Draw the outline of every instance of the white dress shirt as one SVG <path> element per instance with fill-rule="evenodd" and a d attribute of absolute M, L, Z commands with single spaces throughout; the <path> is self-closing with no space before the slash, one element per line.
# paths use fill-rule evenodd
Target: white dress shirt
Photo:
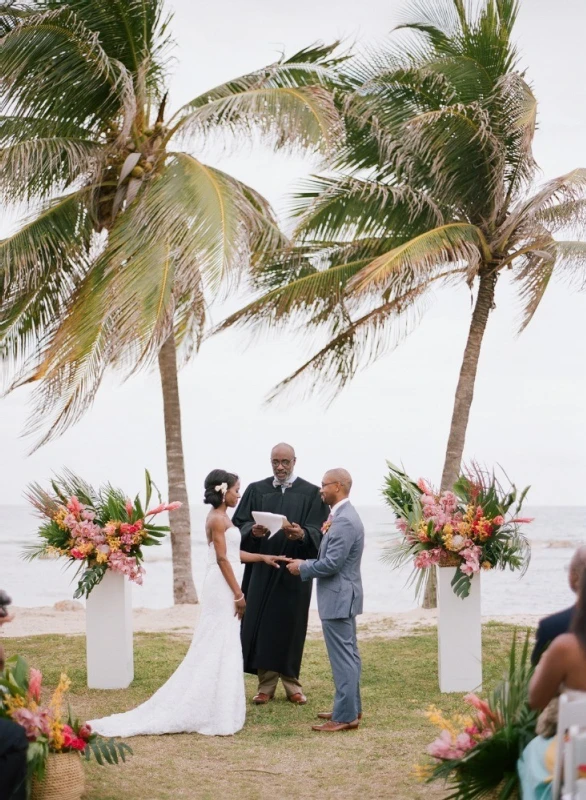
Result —
<path fill-rule="evenodd" d="M 345 504 L 349 502 L 349 498 L 344 498 L 333 506 L 332 505 L 331 512 L 330 511 L 332 518 L 338 510 Z"/>

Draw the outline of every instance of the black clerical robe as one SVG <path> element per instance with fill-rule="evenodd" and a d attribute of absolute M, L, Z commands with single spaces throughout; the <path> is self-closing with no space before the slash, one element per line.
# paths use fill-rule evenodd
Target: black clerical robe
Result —
<path fill-rule="evenodd" d="M 256 673 L 259 669 L 277 671 L 289 677 L 299 677 L 301 663 L 307 628 L 312 582 L 302 582 L 298 576 L 291 575 L 284 564 L 277 568 L 261 563 L 246 564 L 242 587 L 247 603 L 242 625 L 242 641 L 245 672 Z M 330 509 L 322 502 L 318 487 L 300 478 L 283 492 L 281 487 L 274 487 L 272 477 L 248 486 L 233 517 L 233 523 L 240 529 L 242 537 L 242 550 L 303 559 L 316 558 L 322 538 L 321 528 L 328 516 Z M 251 531 L 254 524 L 252 511 L 265 511 L 285 515 L 290 522 L 299 524 L 304 530 L 303 540 L 288 540 L 283 530 L 271 537 L 253 538 Z"/>

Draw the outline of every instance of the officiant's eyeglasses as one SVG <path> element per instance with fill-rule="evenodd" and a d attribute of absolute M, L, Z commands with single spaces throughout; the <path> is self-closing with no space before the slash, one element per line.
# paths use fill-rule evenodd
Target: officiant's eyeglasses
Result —
<path fill-rule="evenodd" d="M 289 459 L 272 459 L 271 462 L 273 467 L 277 467 L 281 465 L 286 468 L 290 467 L 291 465 L 291 460 Z"/>
<path fill-rule="evenodd" d="M 321 484 L 321 488 L 324 488 L 330 485 L 339 484 L 339 481 L 335 481 L 333 482 L 323 483 Z"/>

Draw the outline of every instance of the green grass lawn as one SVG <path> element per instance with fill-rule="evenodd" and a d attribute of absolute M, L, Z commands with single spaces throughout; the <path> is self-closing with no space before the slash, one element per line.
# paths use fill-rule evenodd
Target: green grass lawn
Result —
<path fill-rule="evenodd" d="M 194 734 L 129 739 L 135 753 L 126 764 L 115 767 L 86 764 L 87 800 L 148 800 L 207 799 L 262 800 L 270 798 L 392 798 L 397 800 L 444 796 L 442 786 L 418 784 L 411 771 L 436 733 L 422 713 L 432 702 L 449 712 L 462 709 L 461 697 L 438 693 L 436 632 L 432 630 L 397 639 L 370 638 L 362 642 L 364 720 L 359 730 L 330 735 L 314 733 L 310 728 L 317 712 L 331 708 L 333 687 L 325 647 L 321 640 L 307 641 L 302 677 L 309 704 L 300 708 L 287 703 L 282 693 L 268 706 L 256 707 L 249 704 L 245 729 L 233 737 L 206 737 Z M 45 636 L 3 640 L 8 655 L 19 654 L 43 671 L 45 686 L 53 688 L 63 670 L 72 678 L 71 704 L 75 714 L 86 720 L 129 709 L 145 699 L 166 680 L 183 657 L 190 642 L 184 637 L 156 634 L 136 634 L 135 639 L 135 681 L 127 691 L 99 691 L 86 689 L 84 637 Z M 485 691 L 502 676 L 514 628 L 490 623 L 483 630 Z M 256 683 L 247 675 L 247 697 L 253 696 Z"/>

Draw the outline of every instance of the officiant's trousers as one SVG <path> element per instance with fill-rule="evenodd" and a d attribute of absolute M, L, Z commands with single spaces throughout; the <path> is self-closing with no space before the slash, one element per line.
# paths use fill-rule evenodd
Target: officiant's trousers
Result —
<path fill-rule="evenodd" d="M 266 694 L 271 697 L 275 694 L 279 678 L 281 679 L 288 698 L 297 693 L 302 693 L 302 688 L 301 684 L 297 678 L 283 675 L 275 671 L 258 669 L 258 682 L 259 680 L 258 692 Z"/>
<path fill-rule="evenodd" d="M 332 717 L 332 721 L 348 723 L 355 721 L 362 710 L 360 692 L 361 662 L 357 641 L 356 626 L 356 617 L 338 619 L 322 619 L 322 627 L 333 675 L 336 690 Z"/>

